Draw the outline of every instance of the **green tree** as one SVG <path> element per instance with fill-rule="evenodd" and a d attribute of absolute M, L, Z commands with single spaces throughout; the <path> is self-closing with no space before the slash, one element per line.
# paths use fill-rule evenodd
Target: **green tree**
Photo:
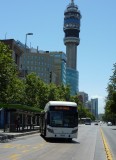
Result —
<path fill-rule="evenodd" d="M 13 79 L 12 78 L 12 82 L 9 86 L 8 89 L 9 91 L 8 92 L 9 102 L 12 103 L 23 104 L 25 92 L 25 86 L 24 82 L 17 77 Z"/>
<path fill-rule="evenodd" d="M 19 83 L 18 79 L 17 78 L 17 74 L 16 65 L 12 57 L 12 52 L 9 48 L 9 47 L 5 45 L 6 44 L 0 42 L 0 102 L 7 103 L 12 103 L 16 97 L 16 92 L 18 95 L 19 91 L 18 93 L 19 89 L 19 87 L 15 87 L 18 85 L 17 82 Z"/>
<path fill-rule="evenodd" d="M 37 87 L 38 89 L 37 97 L 38 103 L 39 108 L 44 109 L 45 105 L 48 101 L 49 91 L 49 85 L 45 83 L 38 77 Z"/>
<path fill-rule="evenodd" d="M 58 91 L 58 89 L 56 85 L 52 83 L 50 83 L 49 86 L 48 99 L 48 101 L 55 101 L 59 100 Z"/>
<path fill-rule="evenodd" d="M 110 77 L 107 89 L 108 94 L 107 99 L 108 100 L 113 100 L 115 103 L 115 99 L 116 87 L 116 62 L 113 66 L 113 75 Z"/>
<path fill-rule="evenodd" d="M 37 84 L 38 80 L 36 74 L 34 73 L 30 73 L 32 74 L 28 74 L 26 77 L 25 82 L 25 95 L 24 102 L 26 105 L 33 106 L 33 107 L 38 105 L 38 101 L 37 97 L 38 91 Z"/>
<path fill-rule="evenodd" d="M 107 88 L 107 92 L 108 94 L 106 98 L 105 113 L 104 118 L 106 121 L 110 121 L 109 120 L 113 122 L 114 123 L 116 123 L 116 62 L 113 66 L 113 73 L 109 80 L 108 86 Z"/>
<path fill-rule="evenodd" d="M 81 105 L 82 104 L 79 99 L 77 95 L 73 96 L 71 96 L 70 100 L 73 102 L 78 103 L 76 104 Z"/>
<path fill-rule="evenodd" d="M 64 86 L 65 85 L 59 85 L 58 87 L 57 85 L 58 99 L 58 100 L 65 101 L 70 101 L 70 96 L 71 98 L 70 93 L 70 87 L 68 85 Z"/>
<path fill-rule="evenodd" d="M 83 105 L 81 101 L 82 100 L 80 100 L 78 95 L 74 95 L 76 96 L 71 96 L 71 101 L 76 102 L 78 104 L 79 118 L 83 118 L 88 117 L 92 119 L 93 120 L 95 120 L 95 116 L 84 106 Z"/>

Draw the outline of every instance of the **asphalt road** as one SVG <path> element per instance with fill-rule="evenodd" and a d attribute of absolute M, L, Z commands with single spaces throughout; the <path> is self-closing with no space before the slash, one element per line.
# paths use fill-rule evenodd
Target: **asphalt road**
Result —
<path fill-rule="evenodd" d="M 72 143 L 65 140 L 52 140 L 47 142 L 44 138 L 41 137 L 39 133 L 37 134 L 22 137 L 14 139 L 13 141 L 10 141 L 6 143 L 1 143 L 0 146 L 0 160 L 48 160 L 46 159 L 55 160 L 106 160 L 106 155 L 103 144 L 100 132 L 100 126 L 96 126 L 92 124 L 93 125 L 79 125 L 78 139 L 73 139 Z"/>
<path fill-rule="evenodd" d="M 113 160 L 116 160 L 116 126 L 108 126 L 104 125 L 103 127 L 102 125 L 102 129 L 103 131 L 108 144 L 113 157 Z"/>

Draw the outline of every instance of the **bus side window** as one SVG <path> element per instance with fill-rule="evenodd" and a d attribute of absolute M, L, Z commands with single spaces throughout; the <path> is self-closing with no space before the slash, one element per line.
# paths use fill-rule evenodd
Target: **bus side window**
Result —
<path fill-rule="evenodd" d="M 78 124 L 78 113 L 76 113 L 75 116 L 75 122 L 77 126 Z"/>

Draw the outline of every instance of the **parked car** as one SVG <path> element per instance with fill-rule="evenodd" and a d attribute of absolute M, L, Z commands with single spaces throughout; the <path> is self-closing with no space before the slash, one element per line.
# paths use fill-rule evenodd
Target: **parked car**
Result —
<path fill-rule="evenodd" d="M 98 121 L 95 121 L 94 125 L 98 125 Z"/>
<path fill-rule="evenodd" d="M 108 126 L 112 126 L 112 122 L 108 122 L 107 125 Z"/>

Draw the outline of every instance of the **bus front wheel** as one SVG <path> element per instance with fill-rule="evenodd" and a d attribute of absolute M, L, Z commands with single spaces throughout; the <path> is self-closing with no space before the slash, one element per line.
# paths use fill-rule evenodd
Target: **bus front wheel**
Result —
<path fill-rule="evenodd" d="M 68 138 L 68 142 L 72 142 L 72 138 Z"/>

